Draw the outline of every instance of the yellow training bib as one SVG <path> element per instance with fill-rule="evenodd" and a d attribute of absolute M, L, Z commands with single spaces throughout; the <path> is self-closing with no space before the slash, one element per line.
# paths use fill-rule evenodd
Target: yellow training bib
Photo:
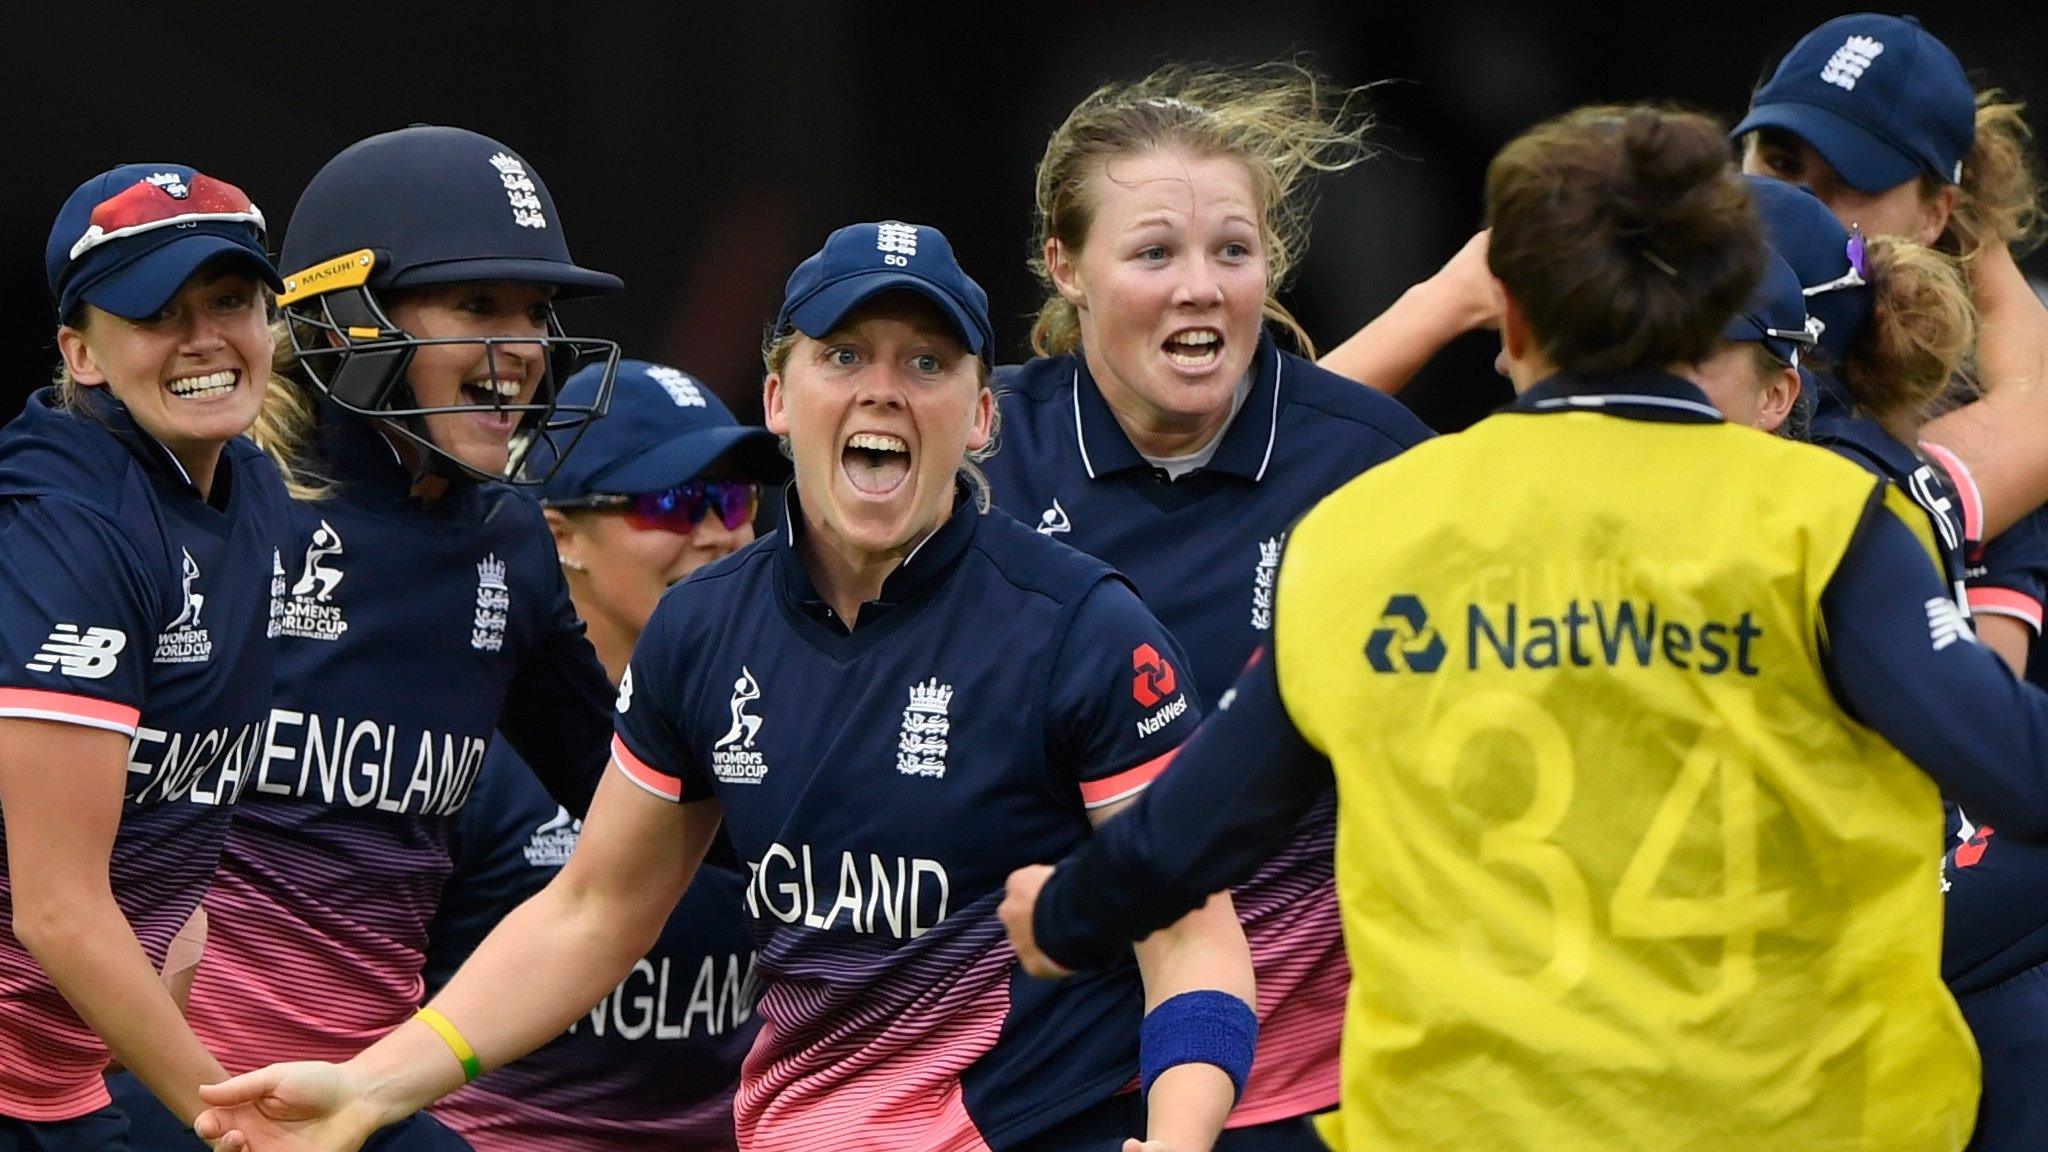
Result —
<path fill-rule="evenodd" d="M 1352 1152 L 1645 1149 L 1661 1152 L 1954 1152 L 1971 1134 L 1980 1079 L 1974 1045 L 1940 976 L 1942 808 L 1934 784 L 1885 741 L 1841 712 L 1821 673 L 1819 599 L 1865 515 L 1879 515 L 1884 483 L 1827 452 L 1723 424 L 1647 422 L 1597 413 L 1511 413 L 1412 450 L 1334 493 L 1294 530 L 1279 578 L 1274 651 L 1282 696 L 1301 733 L 1334 762 L 1339 791 L 1338 884 L 1353 975 L 1344 1036 L 1343 1137 Z"/>

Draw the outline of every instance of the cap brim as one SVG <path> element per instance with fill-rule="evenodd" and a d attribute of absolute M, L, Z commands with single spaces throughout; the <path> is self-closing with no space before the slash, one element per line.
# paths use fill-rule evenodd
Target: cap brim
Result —
<path fill-rule="evenodd" d="M 1730 134 L 1737 139 L 1749 132 L 1764 128 L 1775 128 L 1789 132 L 1810 144 L 1850 187 L 1866 192 L 1883 192 L 1913 179 L 1922 169 L 1919 160 L 1837 112 L 1819 105 L 1788 102 L 1755 106 Z"/>
<path fill-rule="evenodd" d="M 589 491 L 575 495 L 598 493 L 629 495 L 658 491 L 694 478 L 719 459 L 732 453 L 735 473 L 741 478 L 771 481 L 783 472 L 776 435 L 756 426 L 726 426 L 676 436 L 613 467 L 601 470 L 587 479 Z"/>
<path fill-rule="evenodd" d="M 788 320 L 796 329 L 815 339 L 829 335 L 851 311 L 879 294 L 896 290 L 913 291 L 936 303 L 953 324 L 971 354 L 980 355 L 985 351 L 987 340 L 981 326 L 965 306 L 948 293 L 923 278 L 902 271 L 878 270 L 840 280 L 828 285 L 790 311 Z"/>
<path fill-rule="evenodd" d="M 1766 342 L 1768 334 L 1752 315 L 1746 313 L 1735 316 L 1722 332 L 1721 337 L 1724 341 L 1745 343 Z"/>
<path fill-rule="evenodd" d="M 595 295 L 619 291 L 624 283 L 618 276 L 558 261 L 521 258 L 490 257 L 433 263 L 408 269 L 395 275 L 387 286 L 397 288 L 453 283 L 506 281 L 547 284 L 556 287 L 560 295 L 569 297 Z"/>
<path fill-rule="evenodd" d="M 114 315 L 134 320 L 145 319 L 161 311 L 200 267 L 221 256 L 238 257 L 275 291 L 282 291 L 282 280 L 266 256 L 249 244 L 217 234 L 196 233 L 177 237 L 109 270 L 78 291 L 78 298 Z"/>

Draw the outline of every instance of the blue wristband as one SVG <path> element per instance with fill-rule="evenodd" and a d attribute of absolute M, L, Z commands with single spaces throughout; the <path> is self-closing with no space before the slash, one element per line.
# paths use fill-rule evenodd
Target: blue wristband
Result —
<path fill-rule="evenodd" d="M 1206 1063 L 1220 1068 L 1232 1079 L 1236 1097 L 1241 1097 L 1252 1066 L 1259 1026 L 1255 1013 L 1242 999 L 1220 990 L 1205 989 L 1175 994 L 1144 1017 L 1140 1033 L 1140 1073 L 1143 1090 L 1148 1094 L 1157 1078 L 1171 1067 L 1188 1063 Z"/>

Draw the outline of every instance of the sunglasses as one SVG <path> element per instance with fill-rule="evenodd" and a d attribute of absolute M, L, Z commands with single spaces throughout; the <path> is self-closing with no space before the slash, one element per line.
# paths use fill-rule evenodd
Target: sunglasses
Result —
<path fill-rule="evenodd" d="M 715 511 L 724 526 L 732 531 L 752 522 L 758 510 L 762 487 L 758 482 L 738 480 L 696 480 L 654 492 L 632 495 L 597 494 L 548 504 L 559 509 L 586 509 L 622 511 L 629 525 L 639 530 L 662 530 L 686 535 L 693 532 L 706 515 Z"/>
<path fill-rule="evenodd" d="M 1865 238 L 1859 227 L 1852 230 L 1846 245 L 1845 255 L 1850 265 L 1849 269 L 1836 279 L 1820 284 L 1802 288 L 1802 294 L 1808 298 L 1840 289 L 1864 286 L 1869 283 L 1869 271 Z"/>
<path fill-rule="evenodd" d="M 261 233 L 265 228 L 264 216 L 238 187 L 196 172 L 189 182 L 156 178 L 165 182 L 138 181 L 97 205 L 91 214 L 88 228 L 68 251 L 73 261 L 98 246 L 140 233 L 203 222 L 250 223 Z"/>

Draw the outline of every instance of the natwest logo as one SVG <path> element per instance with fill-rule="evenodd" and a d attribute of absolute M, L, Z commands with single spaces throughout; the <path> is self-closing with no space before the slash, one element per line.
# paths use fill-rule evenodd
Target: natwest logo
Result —
<path fill-rule="evenodd" d="M 1165 728 L 1188 711 L 1189 705 L 1185 693 L 1177 693 L 1177 674 L 1169 661 L 1151 643 L 1137 645 L 1132 654 L 1134 700 L 1141 706 L 1153 710 L 1135 723 L 1140 740 L 1146 738 Z"/>
<path fill-rule="evenodd" d="M 1418 595 L 1392 595 L 1362 651 L 1376 673 L 1435 673 L 1455 651 L 1463 652 L 1462 668 L 1475 671 L 1496 668 L 1504 671 L 1663 665 L 1712 677 L 1729 672 L 1744 676 L 1758 676 L 1758 644 L 1765 632 L 1749 611 L 1722 618 L 1679 617 L 1648 598 L 1574 598 L 1544 606 L 1515 603 L 1464 604 L 1462 635 L 1453 619 L 1444 626 L 1452 635 L 1448 643 Z"/>
<path fill-rule="evenodd" d="M 1134 648 L 1132 655 L 1132 664 L 1134 672 L 1133 695 L 1137 703 L 1148 708 L 1156 706 L 1177 689 L 1177 676 L 1171 664 L 1148 642 Z"/>
<path fill-rule="evenodd" d="M 1369 635 L 1365 648 L 1366 658 L 1375 672 L 1386 673 L 1397 671 L 1395 656 L 1398 652 L 1401 663 L 1407 670 L 1422 673 L 1434 673 L 1445 659 L 1446 647 L 1441 635 L 1430 625 L 1428 612 L 1418 597 L 1410 594 L 1397 594 L 1390 597 L 1382 613 L 1382 624 Z"/>

